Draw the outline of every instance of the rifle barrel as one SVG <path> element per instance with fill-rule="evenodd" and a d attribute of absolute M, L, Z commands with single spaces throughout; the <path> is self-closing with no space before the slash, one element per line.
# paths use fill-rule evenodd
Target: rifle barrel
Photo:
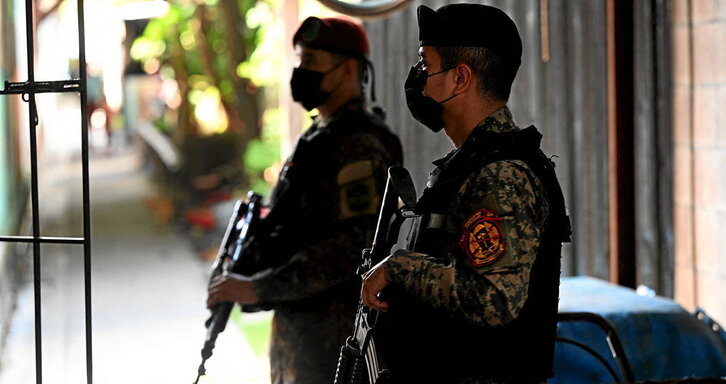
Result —
<path fill-rule="evenodd" d="M 261 197 L 250 190 L 247 196 L 248 204 L 239 199 L 236 203 L 229 221 L 215 261 L 212 267 L 210 282 L 222 273 L 233 270 L 242 247 L 246 246 L 253 234 L 260 215 Z M 221 302 L 210 309 L 211 314 L 206 323 L 207 333 L 204 345 L 201 351 L 202 360 L 194 384 L 198 384 L 200 377 L 206 374 L 205 363 L 212 355 L 218 335 L 225 329 L 235 302 Z M 244 217 L 244 223 L 240 222 Z M 230 249 L 234 245 L 235 250 Z"/>

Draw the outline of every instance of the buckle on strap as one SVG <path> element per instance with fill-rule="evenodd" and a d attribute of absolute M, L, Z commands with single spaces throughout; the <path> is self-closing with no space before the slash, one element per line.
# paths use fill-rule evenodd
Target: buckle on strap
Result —
<path fill-rule="evenodd" d="M 447 215 L 443 214 L 434 213 L 430 213 L 428 219 L 427 228 L 430 229 L 445 229 L 446 225 L 446 221 Z"/>

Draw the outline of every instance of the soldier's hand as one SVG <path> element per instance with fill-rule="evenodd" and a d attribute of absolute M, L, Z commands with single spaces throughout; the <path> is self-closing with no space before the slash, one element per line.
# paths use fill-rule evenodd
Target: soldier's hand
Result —
<path fill-rule="evenodd" d="M 385 276 L 384 260 L 369 271 L 363 275 L 363 280 L 361 290 L 361 297 L 364 304 L 372 309 L 384 312 L 388 311 L 388 303 L 380 299 L 379 295 L 382 290 L 389 284 Z"/>
<path fill-rule="evenodd" d="M 216 304 L 222 302 L 236 302 L 242 304 L 250 304 L 255 303 L 259 300 L 252 286 L 251 281 L 247 277 L 237 274 L 232 273 L 230 274 L 223 274 L 214 279 L 209 285 L 208 290 L 207 308 L 210 308 Z"/>

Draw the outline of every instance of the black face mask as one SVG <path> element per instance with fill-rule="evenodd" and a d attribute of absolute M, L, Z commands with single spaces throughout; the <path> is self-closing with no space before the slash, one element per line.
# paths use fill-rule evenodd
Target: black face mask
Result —
<path fill-rule="evenodd" d="M 325 73 L 299 68 L 294 68 L 290 83 L 293 100 L 302 104 L 305 109 L 309 111 L 324 103 L 331 95 L 329 92 L 321 90 L 320 86 L 325 75 Z"/>
<path fill-rule="evenodd" d="M 410 70 L 404 85 L 407 105 L 413 117 L 419 122 L 434 132 L 438 132 L 445 126 L 441 118 L 441 113 L 443 109 L 442 104 L 456 96 L 456 94 L 440 102 L 436 101 L 430 97 L 423 95 L 423 91 L 428 78 L 445 72 L 453 68 L 440 71 L 430 75 L 425 71 L 414 66 Z"/>
<path fill-rule="evenodd" d="M 320 88 L 323 80 L 324 76 L 338 68 L 343 63 L 341 62 L 326 72 L 320 72 L 299 68 L 294 68 L 290 83 L 293 100 L 302 104 L 305 109 L 309 111 L 325 103 L 331 96 L 331 92 L 325 91 Z M 334 89 L 341 85 L 339 84 Z"/>

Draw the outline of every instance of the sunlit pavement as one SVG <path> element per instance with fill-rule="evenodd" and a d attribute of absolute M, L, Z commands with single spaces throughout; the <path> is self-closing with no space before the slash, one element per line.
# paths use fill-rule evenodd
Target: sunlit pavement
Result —
<path fill-rule="evenodd" d="M 204 322 L 208 314 L 204 306 L 209 266 L 194 254 L 188 241 L 170 227 L 157 224 L 143 201 L 155 194 L 155 187 L 141 169 L 138 152 L 127 149 L 113 155 L 93 155 L 91 165 L 93 344 L 93 382 L 100 384 L 159 383 L 190 384 L 195 380 L 205 333 Z M 44 246 L 42 267 L 43 333 L 43 383 L 86 383 L 85 336 L 83 302 L 82 247 L 75 246 Z M 43 166 L 45 190 L 40 194 L 44 236 L 82 236 L 80 166 L 77 160 L 54 161 Z M 207 364 L 208 375 L 199 383 L 269 383 L 269 369 L 266 358 L 255 356 L 236 327 L 229 327 L 219 337 L 214 355 Z M 34 317 L 32 283 L 21 290 L 19 302 L 0 368 L 0 384 L 35 383 Z"/>

